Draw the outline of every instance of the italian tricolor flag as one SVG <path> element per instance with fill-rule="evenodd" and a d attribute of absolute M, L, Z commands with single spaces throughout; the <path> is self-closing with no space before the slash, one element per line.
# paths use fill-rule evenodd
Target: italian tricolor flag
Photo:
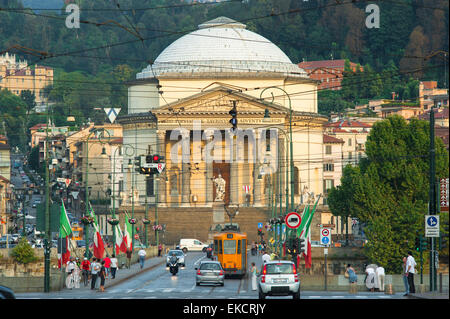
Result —
<path fill-rule="evenodd" d="M 120 247 L 120 250 L 125 252 L 128 250 L 132 250 L 132 229 L 133 225 L 129 223 L 129 217 L 126 211 L 125 214 L 125 222 L 123 236 L 122 243 Z"/>
<path fill-rule="evenodd" d="M 123 246 L 122 244 L 124 240 L 123 236 L 122 231 L 119 224 L 115 225 L 114 226 L 115 239 L 116 247 L 115 245 L 116 255 L 118 255 L 121 251 L 125 253 L 126 252 L 126 248 L 124 244 Z"/>
<path fill-rule="evenodd" d="M 94 219 L 93 226 L 95 230 L 94 241 L 94 256 L 97 258 L 102 259 L 104 255 L 105 251 L 104 245 L 99 228 L 97 219 L 95 214 L 89 202 L 89 215 Z"/>
<path fill-rule="evenodd" d="M 303 254 L 305 261 L 305 268 L 311 268 L 312 263 L 311 246 L 311 222 L 313 218 L 315 210 L 319 201 L 320 195 L 313 207 L 311 210 L 309 202 L 304 209 L 301 218 L 301 223 L 297 230 L 297 235 L 300 239 L 304 239 L 305 244 L 306 248 Z"/>

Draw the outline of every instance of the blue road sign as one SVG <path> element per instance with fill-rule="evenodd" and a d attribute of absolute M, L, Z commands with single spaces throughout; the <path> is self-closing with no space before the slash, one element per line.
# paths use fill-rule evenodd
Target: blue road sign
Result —
<path fill-rule="evenodd" d="M 436 226 L 438 223 L 437 218 L 434 216 L 429 216 L 427 219 L 427 224 L 432 227 Z"/>
<path fill-rule="evenodd" d="M 329 242 L 329 238 L 327 237 L 322 237 L 322 244 L 327 245 Z"/>
<path fill-rule="evenodd" d="M 263 227 L 263 223 L 259 222 L 261 223 L 258 223 L 258 229 L 262 229 Z"/>

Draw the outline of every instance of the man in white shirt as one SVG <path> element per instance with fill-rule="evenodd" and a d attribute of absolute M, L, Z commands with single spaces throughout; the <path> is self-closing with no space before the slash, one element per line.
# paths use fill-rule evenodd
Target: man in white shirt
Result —
<path fill-rule="evenodd" d="M 262 260 L 263 264 L 264 264 L 270 261 L 271 259 L 269 254 L 265 251 L 263 251 Z"/>
<path fill-rule="evenodd" d="M 415 293 L 414 279 L 415 269 L 416 264 L 415 260 L 412 255 L 411 251 L 409 251 L 406 263 L 406 270 L 405 277 L 406 275 L 408 279 L 409 289 L 409 293 Z"/>
<path fill-rule="evenodd" d="M 143 268 L 146 255 L 146 251 L 142 248 L 141 248 L 138 253 L 140 265 L 141 270 Z"/>
<path fill-rule="evenodd" d="M 378 281 L 379 292 L 380 291 L 384 291 L 385 277 L 385 271 L 383 267 L 381 266 L 380 266 L 376 268 L 376 274 Z"/>

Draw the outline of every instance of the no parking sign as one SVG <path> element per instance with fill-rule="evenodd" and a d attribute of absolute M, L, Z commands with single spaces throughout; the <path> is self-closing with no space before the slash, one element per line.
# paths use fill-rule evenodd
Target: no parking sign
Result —
<path fill-rule="evenodd" d="M 328 246 L 331 242 L 331 230 L 328 228 L 322 228 L 320 232 L 320 244 Z"/>

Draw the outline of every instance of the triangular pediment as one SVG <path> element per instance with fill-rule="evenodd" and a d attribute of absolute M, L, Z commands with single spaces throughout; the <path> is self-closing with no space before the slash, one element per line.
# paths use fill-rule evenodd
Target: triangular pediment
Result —
<path fill-rule="evenodd" d="M 208 113 L 214 114 L 215 113 L 221 114 L 229 112 L 233 106 L 235 102 L 237 110 L 240 114 L 264 113 L 267 108 L 271 114 L 283 114 L 290 111 L 284 107 L 277 104 L 267 102 L 256 98 L 247 94 L 233 90 L 229 88 L 220 86 L 188 97 L 152 110 L 155 115 L 171 114 L 176 113 L 180 115 L 186 114 L 199 113 L 205 114 Z"/>

